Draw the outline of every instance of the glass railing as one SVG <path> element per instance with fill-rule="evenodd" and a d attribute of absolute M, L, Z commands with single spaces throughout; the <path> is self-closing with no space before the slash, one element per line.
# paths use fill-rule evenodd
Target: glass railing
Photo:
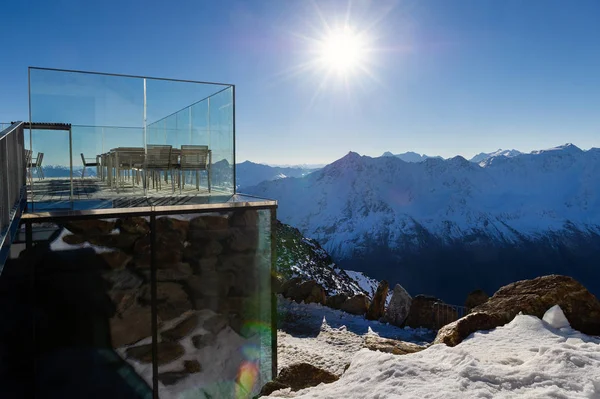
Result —
<path fill-rule="evenodd" d="M 35 238 L 38 230 L 45 231 L 44 242 L 31 243 L 15 262 L 22 262 L 35 270 L 38 288 L 34 296 L 36 313 L 43 322 L 35 324 L 32 331 L 21 331 L 24 342 L 34 336 L 35 342 L 25 345 L 42 351 L 36 355 L 36 375 L 49 380 L 36 382 L 52 397 L 57 388 L 67 393 L 76 388 L 81 398 L 101 389 L 107 397 L 151 397 L 154 390 L 162 398 L 254 398 L 266 382 L 272 379 L 276 363 L 273 297 L 271 287 L 272 257 L 272 218 L 273 202 L 247 203 L 224 204 L 167 216 L 157 212 L 136 212 L 135 217 L 113 211 L 102 218 L 76 220 L 71 217 L 28 215 L 22 220 Z M 14 356 L 20 365 L 25 359 L 21 351 L 15 351 Z"/>
<path fill-rule="evenodd" d="M 234 89 L 232 85 L 38 68 L 30 68 L 30 98 L 32 122 L 47 125 L 34 125 L 32 131 L 26 133 L 26 147 L 33 152 L 33 161 L 37 166 L 30 172 L 31 201 L 45 204 L 86 201 L 91 204 L 95 201 L 113 198 L 140 197 L 187 197 L 200 196 L 224 198 L 234 193 Z M 182 147 L 191 146 L 206 146 L 209 155 L 203 165 L 202 157 L 196 166 L 182 168 Z M 171 159 L 167 165 L 156 161 L 156 152 L 148 155 L 148 148 L 156 145 L 170 145 Z M 66 124 L 63 130 L 45 126 L 52 123 Z"/>

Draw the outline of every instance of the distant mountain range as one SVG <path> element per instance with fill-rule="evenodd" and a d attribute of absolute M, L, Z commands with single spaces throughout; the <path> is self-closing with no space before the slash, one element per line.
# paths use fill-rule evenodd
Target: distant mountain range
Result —
<path fill-rule="evenodd" d="M 436 295 L 449 302 L 460 303 L 471 289 L 482 288 L 491 294 L 499 287 L 510 282 L 543 274 L 556 273 L 571 275 L 586 284 L 596 295 L 600 294 L 600 149 L 594 148 L 584 151 L 571 144 L 527 154 L 494 152 L 475 163 L 458 156 L 450 159 L 428 158 L 418 163 L 406 162 L 395 156 L 371 158 L 352 152 L 320 170 L 302 177 L 266 181 L 247 189 L 247 193 L 279 200 L 278 219 L 297 228 L 305 235 L 318 241 L 341 268 L 365 272 L 372 277 L 400 283 L 412 294 L 427 293 Z"/>
<path fill-rule="evenodd" d="M 413 152 L 407 152 L 399 154 L 394 154 L 388 151 L 382 154 L 382 157 L 395 157 L 400 159 L 406 162 L 421 162 L 429 158 L 436 158 L 443 159 L 439 156 L 433 156 L 433 157 L 423 154 L 423 155 Z"/>
<path fill-rule="evenodd" d="M 245 187 L 253 186 L 261 182 L 280 179 L 290 177 L 302 177 L 312 172 L 317 169 L 312 168 L 298 167 L 277 167 L 246 161 L 236 165 L 236 183 L 242 192 Z"/>

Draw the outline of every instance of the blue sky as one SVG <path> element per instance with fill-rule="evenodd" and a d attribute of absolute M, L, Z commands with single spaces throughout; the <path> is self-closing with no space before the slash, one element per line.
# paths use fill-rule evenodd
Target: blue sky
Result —
<path fill-rule="evenodd" d="M 480 152 L 512 147 L 526 152 L 571 142 L 585 149 L 600 145 L 600 2 L 593 0 L 564 1 L 540 0 L 518 1 L 461 0 L 387 1 L 187 1 L 173 2 L 117 1 L 87 2 L 66 0 L 50 1 L 4 1 L 0 29 L 0 122 L 28 118 L 27 66 L 38 66 L 233 83 L 236 87 L 237 159 L 271 163 L 327 163 L 353 151 L 372 156 L 410 151 L 448 157 L 458 154 L 468 157 Z M 318 56 L 316 43 L 326 37 L 327 28 L 346 24 L 369 39 L 363 55 L 367 72 L 359 71 L 342 78 L 311 65 Z"/>

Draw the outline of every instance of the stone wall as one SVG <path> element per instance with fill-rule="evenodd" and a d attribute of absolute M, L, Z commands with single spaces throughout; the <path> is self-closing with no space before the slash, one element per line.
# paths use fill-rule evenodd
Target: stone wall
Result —
<path fill-rule="evenodd" d="M 184 349 L 184 340 L 189 340 L 198 351 L 211 345 L 216 345 L 220 332 L 227 330 L 225 334 L 235 333 L 240 339 L 256 339 L 257 344 L 268 340 L 262 339 L 270 324 L 271 272 L 270 217 L 261 217 L 260 211 L 245 209 L 221 213 L 201 214 L 182 217 L 157 217 L 155 227 L 155 249 L 157 292 L 157 311 L 159 335 L 159 366 L 168 366 L 168 374 L 161 373 L 158 378 L 166 385 L 172 385 L 189 374 L 199 373 L 208 359 L 203 359 Z M 114 220 L 93 220 L 71 221 L 63 224 L 64 230 L 58 240 L 62 249 L 73 249 L 92 246 L 105 267 L 102 274 L 113 309 L 109 322 L 112 347 L 121 349 L 125 358 L 137 364 L 148 364 L 152 361 L 150 349 L 152 331 L 151 294 L 151 261 L 152 237 L 148 217 L 125 217 Z M 180 368 L 173 372 L 173 362 L 184 362 Z M 229 359 L 212 359 L 211 362 L 226 363 Z M 262 364 L 260 368 L 269 369 L 270 365 Z"/>

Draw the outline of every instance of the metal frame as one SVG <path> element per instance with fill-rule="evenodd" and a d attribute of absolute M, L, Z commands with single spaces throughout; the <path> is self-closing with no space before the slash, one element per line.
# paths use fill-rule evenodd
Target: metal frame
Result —
<path fill-rule="evenodd" d="M 225 83 L 202 81 L 198 81 L 181 79 L 177 79 L 157 77 L 146 76 L 125 74 L 120 74 L 103 72 L 89 71 L 54 68 L 41 67 L 29 66 L 28 69 L 43 70 L 74 73 L 93 74 L 109 76 L 124 77 L 144 79 L 161 80 L 166 81 L 170 81 L 192 83 L 206 84 L 213 85 L 228 86 L 232 86 L 231 84 Z"/>

